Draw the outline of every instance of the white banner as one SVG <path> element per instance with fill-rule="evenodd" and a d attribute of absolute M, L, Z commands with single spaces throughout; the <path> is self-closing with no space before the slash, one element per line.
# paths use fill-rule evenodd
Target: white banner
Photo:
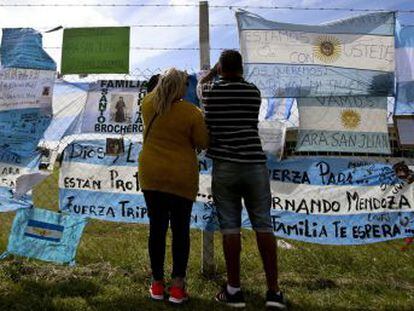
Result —
<path fill-rule="evenodd" d="M 141 103 L 146 93 L 146 82 L 140 81 L 118 80 L 103 80 L 96 83 L 92 83 L 88 94 L 86 106 L 82 114 L 81 126 L 80 131 L 84 133 L 111 134 L 129 134 L 142 133 Z"/>
<path fill-rule="evenodd" d="M 329 187 L 321 185 L 298 184 L 272 181 L 271 186 L 273 196 L 272 203 L 272 207 L 279 211 L 286 211 L 298 213 L 329 215 L 339 215 L 369 213 L 400 212 L 414 211 L 414 200 L 413 196 L 414 186 L 403 183 L 391 185 L 361 186 L 330 185 Z"/>
<path fill-rule="evenodd" d="M 55 71 L 12 68 L 3 69 L 0 69 L 0 111 L 35 108 L 51 108 Z"/>
<path fill-rule="evenodd" d="M 329 64 L 344 68 L 364 69 L 371 70 L 377 70 L 390 72 L 394 72 L 394 37 L 390 36 L 367 35 L 355 34 L 326 34 L 310 33 L 299 31 L 275 30 L 243 30 L 241 33 L 241 48 L 245 63 L 272 63 L 303 64 L 322 65 Z"/>

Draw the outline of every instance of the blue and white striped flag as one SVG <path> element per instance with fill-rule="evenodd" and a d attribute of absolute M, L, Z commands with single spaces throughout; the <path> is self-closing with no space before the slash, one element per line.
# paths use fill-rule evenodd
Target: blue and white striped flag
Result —
<path fill-rule="evenodd" d="M 388 134 L 387 113 L 387 97 L 366 97 L 362 96 L 350 97 L 346 96 L 344 97 L 334 96 L 330 97 L 298 98 L 299 121 L 299 134 L 297 142 L 297 151 L 328 151 L 387 154 L 391 153 Z"/>
<path fill-rule="evenodd" d="M 273 195 L 271 212 L 275 236 L 315 243 L 345 245 L 371 243 L 414 236 L 414 202 L 413 191 L 414 184 L 409 184 L 397 178 L 391 163 L 381 163 L 379 159 L 335 158 L 308 157 L 304 158 L 289 159 L 284 161 L 269 161 L 268 166 L 270 171 L 271 187 Z"/>
<path fill-rule="evenodd" d="M 396 66 L 397 92 L 394 116 L 409 115 L 414 115 L 414 41 L 414 26 L 405 26 L 403 27 L 397 23 L 396 40 Z"/>
<path fill-rule="evenodd" d="M 30 237 L 47 241 L 58 242 L 61 240 L 64 228 L 62 225 L 55 224 L 37 220 L 29 219 L 27 226 L 24 233 L 24 236 Z"/>
<path fill-rule="evenodd" d="M 304 97 L 327 96 L 354 96 L 358 95 L 385 96 L 393 94 L 394 78 L 394 36 L 395 20 L 394 13 L 381 12 L 358 16 L 316 26 L 282 23 L 270 21 L 249 12 L 242 11 L 235 14 L 238 22 L 241 49 L 244 59 L 245 75 L 247 80 L 256 84 L 261 91 L 263 97 Z"/>
<path fill-rule="evenodd" d="M 271 210 L 271 216 L 274 233 L 277 237 L 293 239 L 312 243 L 338 245 L 351 245 L 372 243 L 395 239 L 400 239 L 414 236 L 414 184 L 409 184 L 397 178 L 392 165 L 385 162 L 385 158 L 324 158 L 318 157 L 294 158 L 280 161 L 273 155 L 268 154 L 268 162 L 270 185 L 272 193 Z M 212 191 L 206 178 L 202 179 L 200 174 L 200 192 L 210 195 Z M 248 218 L 248 214 L 244 208 L 242 216 L 242 227 L 251 228 L 251 224 Z"/>
<path fill-rule="evenodd" d="M 0 258 L 3 258 L 10 254 L 27 257 L 64 264 L 74 264 L 77 249 L 84 229 L 88 221 L 83 218 L 38 208 L 31 208 L 29 209 L 21 209 L 17 211 L 10 234 L 7 250 Z"/>
<path fill-rule="evenodd" d="M 75 140 L 64 149 L 62 165 L 60 169 L 59 182 L 59 206 L 62 211 L 78 217 L 86 217 L 109 221 L 147 224 L 149 220 L 145 200 L 138 181 L 138 157 L 142 147 L 142 135 L 136 135 L 134 140 L 124 137 L 125 152 L 118 156 L 114 156 L 106 153 L 106 143 L 105 139 Z M 193 207 L 191 227 L 206 230 L 212 230 L 217 227 L 212 207 L 211 196 L 200 193 Z M 211 160 L 202 157 L 199 161 L 200 177 L 200 183 L 208 184 L 211 173 Z"/>

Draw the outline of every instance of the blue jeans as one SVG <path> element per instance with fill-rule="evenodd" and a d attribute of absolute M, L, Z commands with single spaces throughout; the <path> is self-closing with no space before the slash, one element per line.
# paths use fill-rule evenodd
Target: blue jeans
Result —
<path fill-rule="evenodd" d="M 224 234 L 232 234 L 240 232 L 242 217 L 242 199 L 247 210 L 252 227 L 256 232 L 273 232 L 270 212 L 271 204 L 271 194 L 268 169 L 265 164 L 243 164 L 218 160 L 213 160 L 212 189 L 213 199 L 216 206 L 221 232 Z"/>

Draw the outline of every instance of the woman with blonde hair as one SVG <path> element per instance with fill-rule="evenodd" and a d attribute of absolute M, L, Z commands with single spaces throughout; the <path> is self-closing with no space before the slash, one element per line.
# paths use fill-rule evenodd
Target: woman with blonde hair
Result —
<path fill-rule="evenodd" d="M 164 300 L 164 265 L 166 238 L 169 223 L 171 223 L 172 239 L 172 256 L 173 260 L 172 283 L 169 289 L 169 302 L 179 304 L 187 300 L 188 296 L 185 290 L 185 278 L 189 254 L 190 244 L 189 232 L 192 206 L 198 191 L 198 162 L 196 154 L 196 149 L 206 149 L 208 142 L 208 134 L 201 110 L 192 104 L 182 99 L 185 94 L 187 85 L 187 74 L 172 67 L 161 75 L 155 89 L 144 98 L 142 105 L 142 112 L 144 124 L 144 138 L 143 146 L 139 159 L 139 182 L 144 195 L 150 221 L 149 244 L 149 252 L 153 279 L 150 289 L 151 297 L 156 300 Z"/>

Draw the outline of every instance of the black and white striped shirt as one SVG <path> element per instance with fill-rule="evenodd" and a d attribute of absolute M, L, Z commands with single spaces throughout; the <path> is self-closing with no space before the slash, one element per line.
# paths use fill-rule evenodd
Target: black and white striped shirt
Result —
<path fill-rule="evenodd" d="M 263 151 L 258 131 L 258 118 L 261 102 L 260 92 L 254 84 L 246 82 L 243 78 L 237 78 L 235 79 L 221 79 L 218 81 L 205 84 L 202 87 L 202 102 L 204 106 L 207 126 L 210 132 L 210 146 L 207 152 L 207 156 L 213 159 L 223 160 L 242 163 L 266 163 L 266 157 Z"/>

